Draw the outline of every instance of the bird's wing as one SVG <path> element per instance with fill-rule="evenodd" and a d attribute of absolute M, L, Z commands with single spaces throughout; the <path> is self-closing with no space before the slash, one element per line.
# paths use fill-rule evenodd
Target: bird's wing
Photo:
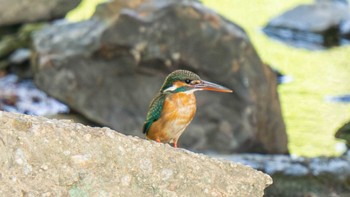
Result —
<path fill-rule="evenodd" d="M 165 95 L 160 93 L 153 99 L 153 100 L 150 105 L 146 120 L 143 126 L 143 133 L 146 134 L 150 128 L 153 122 L 157 121 L 159 118 L 161 114 L 165 98 Z"/>

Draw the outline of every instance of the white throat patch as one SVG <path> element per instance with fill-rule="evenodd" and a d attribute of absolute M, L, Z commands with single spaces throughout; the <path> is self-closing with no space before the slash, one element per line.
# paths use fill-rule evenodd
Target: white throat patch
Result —
<path fill-rule="evenodd" d="M 168 88 L 163 91 L 165 93 L 175 91 L 178 87 L 175 85 L 172 86 Z M 201 89 L 192 89 L 188 90 L 181 93 L 191 94 L 196 91 L 198 91 Z"/>
<path fill-rule="evenodd" d="M 179 87 L 177 87 L 174 85 L 172 86 L 171 86 L 163 91 L 164 92 L 170 92 L 175 90 Z"/>

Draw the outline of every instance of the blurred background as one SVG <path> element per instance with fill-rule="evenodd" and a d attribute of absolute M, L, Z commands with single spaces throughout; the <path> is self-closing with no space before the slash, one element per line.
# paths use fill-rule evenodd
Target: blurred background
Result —
<path fill-rule="evenodd" d="M 257 0 L 253 2 L 234 0 L 222 0 L 218 1 L 202 0 L 203 4 L 214 10 L 223 16 L 237 24 L 243 28 L 263 61 L 271 65 L 282 73 L 291 77 L 291 81 L 278 87 L 279 94 L 282 107 L 283 116 L 287 127 L 288 139 L 288 144 L 291 154 L 302 156 L 324 156 L 339 155 L 343 153 L 345 149 L 345 144 L 344 140 L 338 139 L 334 136 L 338 129 L 350 120 L 350 108 L 349 101 L 329 102 L 328 97 L 350 94 L 350 46 L 333 47 L 319 50 L 309 50 L 301 47 L 297 48 L 293 46 L 282 43 L 280 41 L 271 39 L 263 32 L 263 28 L 268 24 L 271 19 L 301 4 L 310 4 L 315 1 L 309 0 L 292 0 L 285 2 L 270 0 Z M 90 1 L 84 1 L 75 9 L 69 12 L 66 18 L 71 21 L 79 21 L 87 19 L 93 14 L 96 5 L 103 0 L 92 0 Z"/>
<path fill-rule="evenodd" d="M 350 91 L 350 80 L 349 76 L 350 72 L 350 63 L 348 59 L 350 52 L 350 47 L 345 45 L 340 47 L 333 47 L 320 50 L 309 50 L 301 47 L 297 48 L 278 41 L 273 40 L 264 34 L 262 30 L 269 22 L 273 18 L 297 6 L 304 4 L 310 4 L 314 1 L 307 1 L 295 0 L 284 2 L 272 1 L 255 1 L 254 3 L 239 1 L 203 1 L 206 5 L 243 27 L 247 32 L 254 46 L 263 60 L 285 74 L 293 77 L 293 81 L 287 84 L 278 87 L 282 108 L 283 116 L 286 123 L 289 140 L 289 149 L 292 154 L 309 156 L 328 155 L 338 155 L 343 151 L 341 145 L 345 141 L 337 140 L 334 136 L 336 131 L 349 120 L 349 113 L 350 105 L 345 102 L 329 102 L 326 96 L 334 96 L 348 94 Z"/>

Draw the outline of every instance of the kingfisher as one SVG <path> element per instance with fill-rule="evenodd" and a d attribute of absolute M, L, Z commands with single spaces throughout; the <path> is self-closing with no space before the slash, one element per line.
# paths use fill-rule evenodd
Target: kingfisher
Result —
<path fill-rule="evenodd" d="M 202 90 L 231 93 L 233 91 L 220 85 L 203 80 L 196 74 L 187 70 L 176 70 L 168 75 L 165 80 L 159 91 L 151 102 L 149 108 L 146 119 L 143 126 L 143 133 L 146 134 L 147 139 L 165 143 L 173 143 L 174 148 L 177 148 L 178 139 L 192 120 L 196 111 L 196 99 L 194 92 Z"/>

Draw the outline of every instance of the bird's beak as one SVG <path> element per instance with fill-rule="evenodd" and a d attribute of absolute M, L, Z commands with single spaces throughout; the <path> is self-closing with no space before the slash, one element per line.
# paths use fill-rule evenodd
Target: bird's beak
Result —
<path fill-rule="evenodd" d="M 213 83 L 203 80 L 201 80 L 201 83 L 199 83 L 193 86 L 196 88 L 194 89 L 201 90 L 213 91 L 220 92 L 224 92 L 229 93 L 233 92 L 233 91 L 223 86 Z"/>

